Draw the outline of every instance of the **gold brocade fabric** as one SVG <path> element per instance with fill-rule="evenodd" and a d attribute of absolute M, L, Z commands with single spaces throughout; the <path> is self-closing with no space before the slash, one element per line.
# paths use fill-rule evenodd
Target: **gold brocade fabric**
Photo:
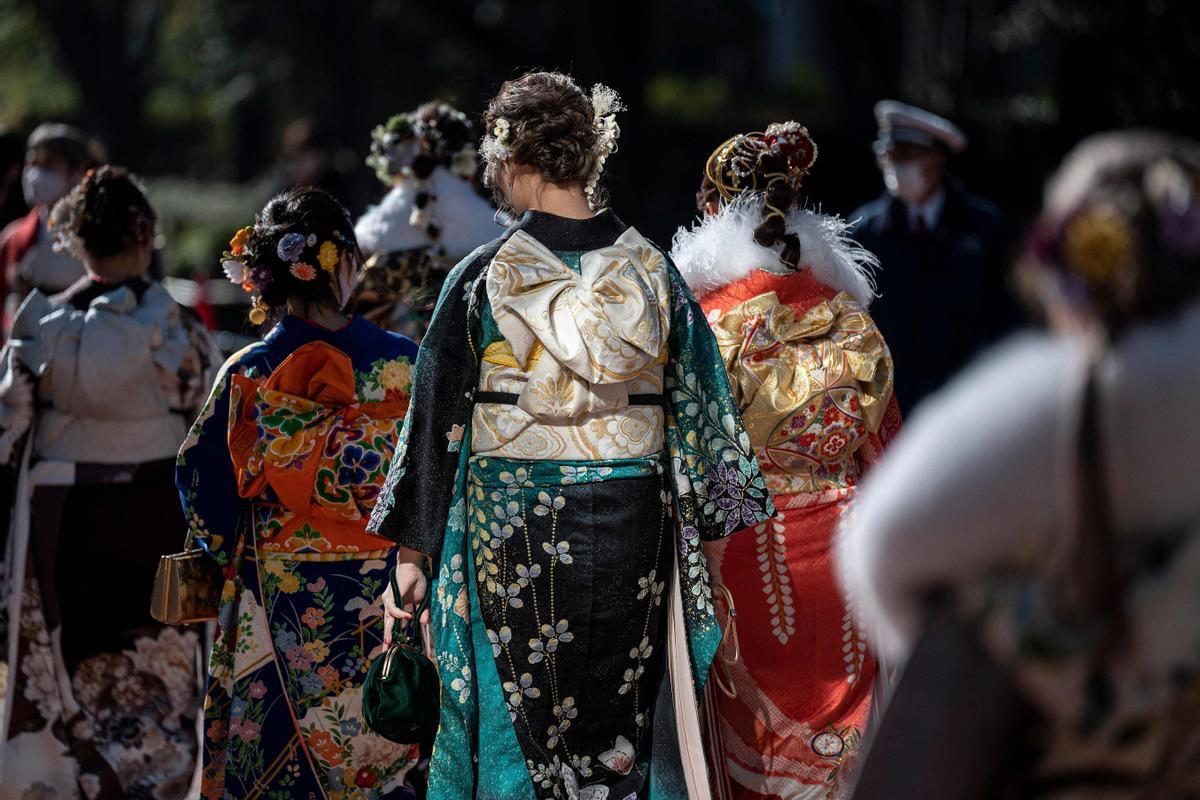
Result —
<path fill-rule="evenodd" d="M 669 281 L 665 257 L 631 228 L 611 246 L 581 255 L 578 274 L 535 238 L 519 231 L 498 251 L 488 271 L 487 290 L 495 323 L 505 339 L 488 347 L 482 360 L 479 389 L 517 394 L 517 405 L 480 403 L 475 406 L 472 427 L 472 453 L 527 459 L 597 460 L 649 456 L 662 450 L 665 421 L 660 406 L 628 406 L 628 394 L 661 394 L 670 318 Z"/>
<path fill-rule="evenodd" d="M 746 428 L 772 492 L 784 494 L 844 487 L 856 483 L 858 471 L 853 457 L 871 433 L 879 431 L 893 388 L 893 364 L 886 344 L 865 309 L 846 292 L 820 301 L 801 312 L 780 301 L 775 292 L 767 292 L 745 301 L 721 315 L 713 327 Z"/>

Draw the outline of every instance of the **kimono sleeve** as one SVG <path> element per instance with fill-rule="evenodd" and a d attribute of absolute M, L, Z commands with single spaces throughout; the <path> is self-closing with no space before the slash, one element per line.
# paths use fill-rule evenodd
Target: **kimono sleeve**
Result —
<path fill-rule="evenodd" d="M 491 257 L 478 251 L 459 265 L 448 277 L 434 315 L 419 350 L 413 378 L 410 403 L 389 473 L 367 528 L 413 550 L 429 555 L 436 564 L 446 526 L 461 447 L 468 446 L 467 433 L 478 378 L 477 335 L 472 316 L 482 291 L 476 279 Z"/>
<path fill-rule="evenodd" d="M 742 421 L 717 344 L 700 307 L 673 264 L 669 265 L 672 309 L 668 362 L 665 371 L 667 435 L 685 537 L 696 534 L 703 540 L 714 540 L 759 524 L 775 515 L 775 509 Z"/>
<path fill-rule="evenodd" d="M 220 371 L 211 393 L 192 426 L 178 454 L 175 477 L 190 535 L 222 566 L 228 566 L 235 550 L 244 503 L 239 496 L 228 444 L 228 429 L 231 377 L 238 368 L 239 354 L 231 358 Z"/>

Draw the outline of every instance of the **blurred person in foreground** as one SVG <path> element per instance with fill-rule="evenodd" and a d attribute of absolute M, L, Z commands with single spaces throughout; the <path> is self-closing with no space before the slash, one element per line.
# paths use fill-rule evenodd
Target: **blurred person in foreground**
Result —
<path fill-rule="evenodd" d="M 711 671 L 707 693 L 709 762 L 715 797 L 745 799 L 784 796 L 845 797 L 851 767 L 871 715 L 877 665 L 849 620 L 853 613 L 838 591 L 831 563 L 831 542 L 839 519 L 853 501 L 856 485 L 900 426 L 900 415 L 892 395 L 892 362 L 886 344 L 868 314 L 874 258 L 849 240 L 842 219 L 805 210 L 802 184 L 817 156 L 816 146 L 802 124 L 787 122 L 730 138 L 710 155 L 696 200 L 703 217 L 692 229 L 677 232 L 671 254 L 712 325 L 749 438 L 780 513 L 748 534 L 715 541 L 707 554 L 724 637 Z"/>
<path fill-rule="evenodd" d="M 356 235 L 363 250 L 369 256 L 349 308 L 379 326 L 421 341 L 443 284 L 451 268 L 480 245 L 499 234 L 493 207 L 478 194 L 474 179 L 478 170 L 475 130 L 466 115 L 443 102 L 429 102 L 411 112 L 396 115 L 372 132 L 371 154 L 366 161 L 385 185 L 392 187 L 379 205 L 372 206 L 356 223 Z"/>
<path fill-rule="evenodd" d="M 874 107 L 879 129 L 874 149 L 886 189 L 882 196 L 851 214 L 854 239 L 878 257 L 881 267 L 876 279 L 879 295 L 871 311 L 899 366 L 896 377 L 896 398 L 906 414 L 924 397 L 941 386 L 985 346 L 997 340 L 1016 317 L 1005 279 L 1009 245 L 998 207 L 970 193 L 948 172 L 951 157 L 967 149 L 967 137 L 955 124 L 929 112 L 892 100 L 883 100 Z"/>
<path fill-rule="evenodd" d="M 1005 786 L 1016 797 L 1196 797 L 1200 781 L 1200 497 L 1196 489 L 1200 454 L 1200 143 L 1162 133 L 1131 131 L 1094 136 L 1071 153 L 1047 187 L 1045 206 L 1021 265 L 1022 276 L 1044 309 L 1051 331 L 1021 335 L 995 350 L 923 406 L 865 485 L 836 552 L 844 587 L 857 593 L 868 636 L 885 657 L 903 662 L 920 633 L 931 589 L 947 593 L 953 613 L 970 622 L 989 658 L 1008 669 L 1033 714 L 1031 735 L 1012 736 L 1011 749 L 1029 749 Z"/>
<path fill-rule="evenodd" d="M 87 275 L 52 297 L 33 289 L 16 314 L 10 341 L 0 353 L 0 463 L 20 465 L 12 531 L 3 572 L 6 631 L 3 658 L 9 681 L 0 714 L 0 798 L 184 798 L 192 779 L 198 752 L 196 718 L 201 708 L 198 633 L 160 625 L 151 618 L 148 600 L 160 554 L 181 542 L 186 528 L 172 482 L 174 457 L 216 365 L 216 350 L 209 337 L 158 284 L 146 278 L 152 256 L 156 215 L 137 179 L 122 168 L 106 166 L 90 172 L 52 211 L 49 226 L 58 241 L 87 267 Z"/>
<path fill-rule="evenodd" d="M 6 297 L 4 315 L 6 332 L 10 326 L 12 318 L 24 298 L 35 288 L 48 296 L 64 291 L 85 274 L 84 263 L 69 251 L 54 248 L 54 237 L 47 227 L 50 210 L 59 199 L 67 195 L 82 179 L 87 171 L 105 160 L 103 150 L 98 143 L 82 130 L 61 123 L 47 123 L 36 128 L 28 138 L 21 181 L 25 202 L 31 210 L 23 217 L 10 223 L 0 234 L 0 286 Z"/>

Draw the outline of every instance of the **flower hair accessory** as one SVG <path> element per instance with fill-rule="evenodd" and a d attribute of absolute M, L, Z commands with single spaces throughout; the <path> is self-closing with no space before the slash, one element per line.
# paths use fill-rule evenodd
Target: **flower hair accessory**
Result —
<path fill-rule="evenodd" d="M 590 208 L 594 210 L 598 207 L 597 187 L 606 162 L 609 156 L 616 151 L 620 132 L 616 119 L 616 114 L 626 109 L 616 91 L 602 84 L 596 84 L 592 89 L 591 95 L 597 139 L 594 164 L 585 184 L 585 190 Z"/>
<path fill-rule="evenodd" d="M 502 161 L 508 157 L 509 153 L 510 122 L 501 116 L 495 122 L 492 128 L 485 137 L 480 147 L 480 155 L 486 162 L 497 161 Z"/>
<path fill-rule="evenodd" d="M 466 114 L 444 103 L 436 102 L 416 111 L 394 115 L 385 124 L 376 126 L 371 133 L 371 152 L 366 161 L 382 182 L 392 186 L 400 176 L 415 176 L 419 179 L 425 180 L 435 165 L 445 166 L 452 174 L 464 179 L 473 178 L 478 169 L 472 124 Z"/>
<path fill-rule="evenodd" d="M 1096 285 L 1115 285 L 1133 265 L 1135 250 L 1133 229 L 1123 215 L 1110 205 L 1104 204 L 1084 208 L 1066 220 L 1061 236 L 1061 254 L 1067 266 L 1087 282 Z"/>
<path fill-rule="evenodd" d="M 289 275 L 298 282 L 307 283 L 316 279 L 319 273 L 314 263 L 327 273 L 334 272 L 344 251 L 353 249 L 354 243 L 335 231 L 327 238 L 312 232 L 286 231 L 275 241 L 274 254 L 286 271 L 278 273 L 283 280 Z M 223 253 L 221 264 L 222 270 L 227 278 L 248 293 L 256 293 L 249 316 L 251 323 L 262 324 L 269 308 L 262 299 L 262 293 L 276 278 L 269 258 L 254 263 L 255 252 L 251 248 L 255 230 L 250 226 L 239 229 L 229 243 L 229 249 Z M 253 245 L 255 250 L 265 242 Z"/>

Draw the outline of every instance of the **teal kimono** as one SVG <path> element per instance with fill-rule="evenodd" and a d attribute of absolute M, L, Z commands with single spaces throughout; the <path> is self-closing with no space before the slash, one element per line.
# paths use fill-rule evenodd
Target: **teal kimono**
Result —
<path fill-rule="evenodd" d="M 735 405 L 716 343 L 695 300 L 669 260 L 609 212 L 582 221 L 530 211 L 497 240 L 476 251 L 451 272 L 417 359 L 410 407 L 393 465 L 369 528 L 433 559 L 433 634 L 443 683 L 440 725 L 431 759 L 430 798 L 685 798 L 687 793 L 676 727 L 676 698 L 695 704 L 720 639 L 701 543 L 765 522 L 775 512 Z M 614 274 L 596 290 L 617 314 L 645 306 L 651 319 L 629 326 L 634 340 L 660 332 L 662 349 L 652 353 L 661 394 L 629 394 L 628 404 L 650 408 L 641 418 L 658 420 L 661 449 L 621 458 L 529 458 L 472 452 L 487 437 L 471 429 L 476 404 L 514 402 L 480 388 L 481 374 L 516 353 L 525 362 L 526 346 L 502 330 L 508 309 L 497 305 L 497 273 L 507 268 L 581 273 L 607 264 Z M 657 293 L 645 284 L 632 305 L 612 298 L 612 287 L 642 266 L 616 263 L 625 251 L 656 265 Z M 560 352 L 544 339 L 533 347 L 571 364 L 572 378 L 586 395 L 587 358 L 573 363 L 574 343 Z M 547 384 L 559 387 L 558 397 L 538 395 L 553 408 L 580 403 L 580 392 L 564 384 L 567 369 Z M 668 631 L 674 629 L 683 657 L 671 660 L 691 667 L 667 669 Z M 620 356 L 591 363 L 597 372 L 619 371 Z M 549 355 L 543 355 L 533 373 L 546 372 Z M 542 402 L 524 394 L 519 404 Z"/>

